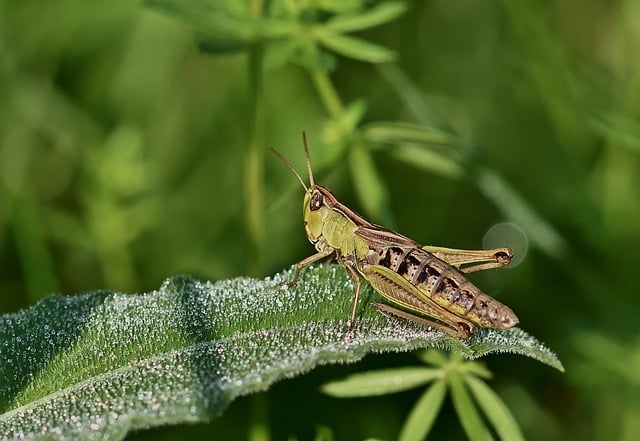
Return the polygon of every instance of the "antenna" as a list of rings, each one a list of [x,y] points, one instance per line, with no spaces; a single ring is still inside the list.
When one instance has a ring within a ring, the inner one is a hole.
[[[307,165],[310,182],[310,185],[313,186],[315,185],[314,180],[310,159],[309,151],[306,137],[306,133],[303,131],[302,135],[303,137],[303,142],[305,154]]]
[[[307,193],[309,193],[309,189],[308,188],[301,177],[283,155],[273,148],[269,148],[274,154],[280,158],[280,159],[284,164],[296,177],[304,188]]]

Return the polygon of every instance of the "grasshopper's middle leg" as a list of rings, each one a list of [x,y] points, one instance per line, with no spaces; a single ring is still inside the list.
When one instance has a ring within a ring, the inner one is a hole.
[[[355,323],[355,318],[358,301],[361,287],[361,279],[359,274],[356,269],[354,260],[352,256],[344,256],[340,259],[343,265],[351,279],[354,285],[355,290],[353,302],[350,317],[348,321],[348,332],[352,331]]]

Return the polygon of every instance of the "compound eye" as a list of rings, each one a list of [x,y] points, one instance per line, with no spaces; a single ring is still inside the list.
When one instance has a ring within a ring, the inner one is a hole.
[[[310,202],[310,209],[311,211],[315,211],[321,208],[323,204],[323,197],[321,193],[317,191],[312,194]]]

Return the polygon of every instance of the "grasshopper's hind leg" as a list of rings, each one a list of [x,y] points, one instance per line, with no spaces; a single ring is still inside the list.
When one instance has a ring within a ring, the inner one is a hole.
[[[431,320],[427,319],[380,302],[374,302],[372,305],[375,310],[385,317],[405,320],[415,322],[430,328],[436,329],[457,338],[466,338],[470,336],[471,330],[456,328]]]
[[[486,270],[508,265],[512,261],[513,253],[510,248],[499,248],[483,250],[468,250],[439,247],[424,245],[423,249],[443,261],[465,273],[469,273]],[[462,267],[464,264],[469,266]]]
[[[362,268],[362,274],[376,291],[388,300],[414,313],[407,312],[384,304],[375,305],[376,309],[384,315],[389,315],[427,325],[443,331],[458,338],[468,338],[475,330],[475,324],[455,314],[434,302],[426,293],[422,292],[408,281],[388,268],[380,265],[371,265]],[[438,323],[423,317],[428,316],[434,318]]]

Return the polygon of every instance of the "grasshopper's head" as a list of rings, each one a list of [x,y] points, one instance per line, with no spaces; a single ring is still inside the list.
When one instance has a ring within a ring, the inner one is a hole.
[[[314,243],[319,239],[322,234],[323,226],[328,217],[329,213],[335,205],[336,199],[330,191],[325,187],[314,184],[309,187],[305,196],[303,204],[303,214],[305,229],[310,241]]]
[[[323,223],[328,210],[333,206],[336,199],[328,189],[322,186],[315,184],[311,165],[306,136],[303,131],[303,142],[310,184],[308,187],[302,178],[293,167],[280,153],[273,149],[272,152],[278,156],[289,170],[294,174],[305,190],[305,195],[303,205],[303,214],[305,227],[309,240],[314,243],[319,239],[322,234]]]

